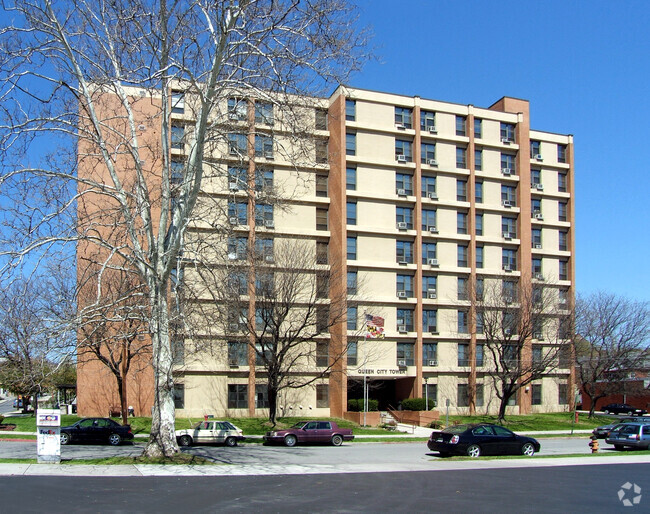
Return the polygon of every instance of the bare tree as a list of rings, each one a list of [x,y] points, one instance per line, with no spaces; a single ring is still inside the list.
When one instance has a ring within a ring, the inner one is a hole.
[[[634,301],[604,292],[598,292],[591,295],[577,299],[575,313],[576,335],[574,340],[578,378],[583,394],[587,395],[591,401],[589,417],[593,416],[598,399],[621,392],[628,373],[641,365],[650,356],[650,308],[647,302]]]
[[[478,344],[482,344],[485,358],[482,372],[489,378],[499,402],[498,421],[504,421],[508,403],[521,389],[551,373],[558,367],[560,358],[566,361],[569,344],[571,315],[559,302],[556,289],[535,283],[495,278],[475,283],[469,296],[475,319],[474,326]],[[570,367],[569,361],[562,363],[562,367]]]
[[[294,114],[292,95],[322,95],[358,68],[365,58],[359,52],[364,36],[355,23],[355,10],[344,0],[238,0],[182,2],[103,2],[19,0],[2,3],[4,25],[0,33],[0,151],[3,219],[6,225],[0,250],[9,271],[28,258],[37,263],[53,252],[96,255],[98,265],[136,270],[146,287],[150,314],[147,327],[152,343],[155,392],[151,435],[144,454],[151,456],[171,455],[178,451],[174,435],[173,380],[168,305],[169,278],[184,244],[182,240],[207,174],[217,174],[216,150],[234,132],[225,106],[228,96],[263,99],[283,113],[283,131],[297,143],[303,136],[302,117]],[[173,124],[171,114],[181,106],[180,90],[184,94],[183,119]],[[176,169],[172,155],[179,144],[183,148]]]

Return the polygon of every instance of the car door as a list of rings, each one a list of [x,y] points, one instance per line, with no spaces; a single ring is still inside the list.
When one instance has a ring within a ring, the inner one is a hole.
[[[496,436],[495,445],[495,450],[500,454],[512,454],[519,453],[519,444],[514,433],[504,427],[498,426],[492,426]]]
[[[227,428],[224,423],[220,422],[215,422],[213,427],[212,436],[212,442],[217,443],[224,443],[227,436],[228,432]]]
[[[317,438],[318,442],[328,442],[331,440],[332,428],[330,422],[318,422],[318,431]]]
[[[82,442],[84,442],[92,440],[92,436],[93,424],[95,420],[94,418],[89,418],[80,421],[75,427],[72,434],[73,439]]]
[[[471,430],[472,437],[468,444],[477,444],[480,446],[482,455],[494,455],[497,450],[498,439],[490,426],[479,426]]]
[[[213,422],[204,421],[199,425],[196,440],[200,443],[207,443],[211,442]]]
[[[645,447],[649,449],[650,449],[650,425],[646,424],[643,424],[641,428],[641,441],[646,445]]]
[[[318,422],[313,421],[306,423],[302,430],[302,441],[309,443],[318,441]]]
[[[107,441],[109,436],[112,431],[112,422],[108,420],[104,419],[97,419],[93,427],[93,437],[95,441],[99,442],[103,442]]]

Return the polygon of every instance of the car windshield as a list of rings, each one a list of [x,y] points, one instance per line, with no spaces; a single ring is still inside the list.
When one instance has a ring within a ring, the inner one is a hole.
[[[300,422],[298,422],[291,426],[291,428],[296,428],[300,429],[304,427],[304,425],[308,422],[302,421]]]

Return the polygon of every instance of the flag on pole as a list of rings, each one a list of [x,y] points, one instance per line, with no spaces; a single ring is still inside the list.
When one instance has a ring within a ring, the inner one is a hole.
[[[370,314],[366,314],[366,339],[384,339],[384,318]]]

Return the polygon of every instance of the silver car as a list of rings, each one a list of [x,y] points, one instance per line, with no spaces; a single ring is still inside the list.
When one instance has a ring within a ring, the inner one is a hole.
[[[614,445],[616,450],[622,450],[626,447],[646,449],[650,449],[650,424],[638,423],[625,423],[614,428],[606,439],[606,443]]]
[[[220,421],[206,420],[195,424],[191,429],[175,430],[175,436],[180,446],[191,446],[198,443],[211,444],[224,444],[227,446],[237,446],[238,442],[245,440],[241,429],[227,421]]]

